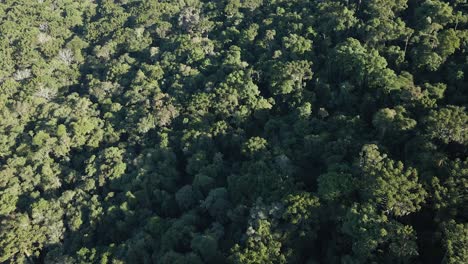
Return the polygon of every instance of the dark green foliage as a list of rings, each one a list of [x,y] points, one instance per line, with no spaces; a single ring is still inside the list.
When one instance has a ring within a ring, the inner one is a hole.
[[[0,263],[214,263],[467,263],[468,177],[467,86],[468,15],[465,0],[318,0],[179,0],[0,0]]]

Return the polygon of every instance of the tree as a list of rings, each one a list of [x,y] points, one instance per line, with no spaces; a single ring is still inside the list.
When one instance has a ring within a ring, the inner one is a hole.
[[[294,54],[301,55],[312,50],[312,41],[296,34],[291,34],[291,35],[284,37],[283,38],[283,47],[287,50]]]
[[[385,213],[400,216],[406,215],[419,210],[427,194],[425,190],[418,181],[418,174],[416,169],[412,168],[405,169],[402,162],[396,162],[388,158],[386,154],[380,154],[378,146],[371,144],[369,145],[364,145],[360,154],[359,165],[363,174],[363,183],[367,185],[363,192],[375,205],[382,208]]]
[[[389,133],[393,135],[397,135],[401,132],[407,131],[412,129],[416,126],[417,122],[414,120],[405,116],[406,112],[406,109],[398,105],[395,109],[391,109],[387,108],[381,109],[375,114],[372,122],[374,126],[380,130],[380,137],[383,138],[385,137],[386,133],[391,132]]]
[[[325,36],[333,36],[340,37],[347,32],[353,28],[357,24],[358,20],[355,16],[355,13],[353,9],[348,8],[348,6],[338,1],[322,1],[317,4],[317,10],[321,15],[316,17],[314,28],[316,28],[319,33],[325,34]]]
[[[277,239],[275,234],[271,232],[270,228],[271,224],[265,220],[260,220],[256,229],[254,230],[252,235],[248,236],[246,243],[245,248],[241,248],[239,245],[235,245],[232,250],[232,253],[229,258],[231,263],[246,263],[250,264],[259,263],[286,263],[286,256],[281,251],[282,244]]]
[[[417,35],[414,41],[418,42],[418,46],[413,51],[413,56],[416,68],[432,71],[438,70],[442,64],[459,46],[458,39],[455,33],[452,29],[448,30],[444,30],[445,26],[454,20],[453,9],[449,4],[438,0],[426,0],[415,10],[416,22],[418,29]]]
[[[358,10],[358,14],[363,18],[363,24],[359,29],[359,31],[363,31],[362,34],[367,43],[375,45],[379,43],[395,40],[402,40],[407,39],[412,35],[412,30],[406,27],[405,22],[398,15],[408,7],[407,0],[390,1],[386,0],[379,0],[377,1],[367,1],[362,3],[363,7]]]
[[[267,146],[267,140],[263,139],[265,138],[256,137],[252,137],[246,142],[245,143],[243,147],[242,152],[246,154],[247,155],[253,156],[257,153],[263,151],[261,150],[266,150]]]
[[[361,87],[372,89],[381,89],[382,91],[389,92],[390,90],[397,89],[394,84],[396,76],[393,70],[387,68],[387,61],[381,56],[377,50],[363,46],[358,39],[348,38],[343,42],[336,46],[333,52],[331,64],[337,65],[336,72],[338,75],[338,80],[342,80],[348,78]],[[334,70],[331,74],[335,72]]]
[[[227,190],[224,188],[217,188],[211,190],[205,200],[201,202],[200,206],[208,211],[209,215],[216,219],[219,222],[223,222],[225,219],[226,209],[230,207],[230,203]]]
[[[294,225],[300,226],[303,228],[309,228],[314,223],[318,222],[318,215],[313,213],[317,213],[317,209],[320,205],[318,198],[309,193],[303,193],[293,195],[289,195],[284,199],[284,203],[286,207],[283,217],[286,221]]]
[[[293,61],[286,63],[279,62],[272,67],[272,73],[271,87],[271,91],[274,95],[289,94],[293,92],[298,92],[302,90],[304,86],[306,81],[311,79],[313,75],[311,68],[313,64],[309,61],[300,60],[296,61]]]
[[[213,236],[209,235],[201,235],[194,237],[191,242],[191,248],[200,255],[205,262],[210,262],[214,260],[217,256],[219,254],[218,249],[218,242]]]
[[[124,174],[126,169],[126,165],[123,161],[123,156],[124,150],[114,147],[112,147],[101,151],[97,157],[93,155],[87,162],[86,172],[89,177],[93,177],[97,179],[98,186],[103,186],[109,181],[115,180],[120,178]]]
[[[317,180],[318,182],[318,190],[317,192],[320,198],[326,201],[333,202],[345,202],[347,197],[348,197],[358,188],[357,183],[351,172],[351,168],[345,165],[336,165],[328,169],[326,173],[320,175]]]
[[[348,211],[345,216],[342,227],[343,232],[352,237],[352,250],[358,261],[368,261],[368,259],[372,257],[373,253],[381,243],[387,240],[388,234],[388,230],[385,229],[385,222],[387,222],[387,217],[383,215],[378,214],[373,206],[366,204],[361,206],[354,204]]]
[[[450,222],[443,223],[442,227],[443,237],[443,244],[446,251],[442,262],[443,263],[451,264],[452,263],[465,263],[468,259],[467,244],[468,246],[468,227],[466,223],[458,223],[453,220],[448,221]]]
[[[456,219],[458,217],[462,218],[467,215],[466,210],[463,208],[467,201],[468,197],[466,186],[468,183],[468,159],[463,161],[458,159],[446,165],[443,171],[443,175],[440,177],[433,177],[432,182],[434,202],[435,209],[439,212],[437,217],[443,219],[448,217]]]
[[[447,144],[451,142],[456,142],[462,144],[466,144],[468,139],[468,133],[466,133],[468,118],[467,114],[464,107],[452,106],[448,106],[439,109],[439,110],[432,110],[425,120],[426,130],[427,135],[432,139],[438,139]]]
[[[354,204],[348,211],[343,219],[342,232],[351,237],[353,254],[351,259],[358,262],[379,261],[381,262],[385,260],[390,262],[411,263],[411,258],[418,255],[415,232],[410,226],[406,226],[388,219],[385,215],[378,213],[374,206],[368,204],[360,205]],[[378,248],[388,248],[388,253]]]
[[[182,210],[182,211],[186,211],[191,208],[196,204],[199,199],[197,199],[197,194],[193,189],[191,185],[186,185],[179,189],[175,195],[176,200],[179,206]]]
[[[0,261],[10,261],[22,262],[29,261],[34,256],[38,256],[45,239],[44,233],[39,230],[39,226],[35,226],[31,224],[31,221],[26,214],[15,214],[6,219],[2,219],[2,227],[0,230]],[[37,235],[33,238],[30,236],[33,232]]]

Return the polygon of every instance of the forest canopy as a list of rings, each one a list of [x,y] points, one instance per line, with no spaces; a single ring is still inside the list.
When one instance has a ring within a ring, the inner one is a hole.
[[[109,264],[132,263],[190,264],[205,263],[257,264],[296,263],[468,263],[468,2],[462,0],[11,0],[0,1],[0,263],[90,263]]]

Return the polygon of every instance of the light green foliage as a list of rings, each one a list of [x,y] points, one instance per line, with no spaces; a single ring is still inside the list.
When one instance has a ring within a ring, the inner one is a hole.
[[[373,251],[388,238],[388,231],[384,228],[387,217],[378,214],[373,206],[367,204],[362,206],[354,205],[350,208],[346,215],[343,223],[342,230],[345,234],[349,235],[353,238],[352,247],[353,253],[362,261],[364,261],[371,256]]]
[[[432,184],[434,193],[433,194],[435,202],[435,209],[439,211],[441,218],[457,216],[466,216],[467,213],[464,207],[468,201],[468,159],[463,160],[465,161],[457,160],[447,166],[444,172],[444,177],[439,178],[435,176],[432,180]]]
[[[388,261],[406,261],[418,255],[417,250],[417,245],[415,241],[416,236],[414,230],[409,226],[404,226],[401,224],[390,220],[384,215],[379,214],[372,205],[366,204],[362,206],[354,204],[348,211],[345,216],[342,227],[342,232],[352,237],[352,249],[353,253],[352,260],[362,262],[374,261],[380,258],[383,252],[380,248],[385,248],[387,245],[389,254],[384,258]]]
[[[301,91],[306,81],[311,79],[313,75],[311,68],[312,64],[311,62],[303,60],[298,61],[292,61],[288,63],[278,63],[273,66],[273,70],[275,74],[272,78],[271,88],[271,92],[276,95],[289,94],[295,92]]]
[[[379,129],[382,137],[384,137],[387,132],[389,132],[393,134],[397,134],[398,132],[410,130],[415,127],[417,122],[414,120],[405,116],[406,112],[406,109],[400,106],[398,106],[393,109],[385,108],[380,110],[375,114],[372,122],[375,127]]]
[[[37,202],[31,205],[31,223],[38,226],[40,231],[43,235],[39,234],[35,234],[39,237],[43,236],[45,239],[39,243],[55,244],[58,243],[62,240],[65,229],[62,218],[64,213],[59,202],[55,201],[47,201],[42,199]]]
[[[252,137],[245,143],[243,149],[243,153],[250,155],[254,155],[254,154],[266,149],[268,143],[264,138],[256,137]]]
[[[412,30],[406,27],[405,22],[397,15],[408,7],[407,0],[399,0],[395,1],[385,0],[378,0],[376,1],[367,1],[363,3],[362,11],[361,12],[365,14],[366,19],[363,19],[364,24],[361,26],[361,30],[363,30],[366,41],[375,44],[381,42],[389,41],[398,39],[402,40],[408,37],[412,34]]]
[[[112,148],[105,149],[96,156],[93,155],[87,163],[86,172],[88,176],[96,178],[98,186],[102,186],[108,181],[114,180],[120,178],[124,174],[126,169],[126,165],[123,161],[123,155],[124,151],[114,147],[110,147]]]
[[[349,37],[346,41],[337,46],[334,55],[332,63],[334,63],[337,67],[339,78],[348,78],[354,81],[361,86],[367,86],[372,89],[383,89],[385,92],[394,89],[393,84],[396,77],[395,73],[390,69],[387,68],[387,61],[381,56],[377,50],[363,46],[360,41]]]
[[[285,212],[283,217],[285,218],[293,224],[303,224],[303,222],[311,221],[311,217],[317,217],[312,215],[313,213],[312,209],[320,205],[317,198],[314,197],[308,193],[303,193],[296,195],[290,195],[285,198],[284,203],[286,204],[287,208]]]
[[[414,41],[419,43],[420,45],[413,50],[413,59],[414,57],[416,67],[430,71],[434,71],[438,70],[444,61],[459,48],[460,44],[458,34],[455,30],[451,28],[444,29],[445,26],[455,20],[452,6],[445,2],[437,0],[427,0],[417,7],[415,11],[418,30],[416,34]]]
[[[249,236],[247,239],[245,248],[242,248],[238,245],[234,246],[230,257],[231,263],[246,263],[250,264],[259,263],[286,263],[286,258],[281,251],[281,243],[275,238],[276,234],[271,232],[270,228],[271,224],[265,220],[260,220],[257,227],[254,231],[253,235]]]
[[[283,38],[283,44],[284,48],[285,48],[293,53],[300,55],[312,50],[312,41],[305,38],[301,36],[295,35],[297,34],[293,34],[291,35]]]
[[[9,260],[20,263],[25,261],[29,258],[39,255],[39,250],[44,238],[42,233],[38,230],[39,226],[33,226],[30,221],[29,217],[25,214],[14,214],[11,219],[6,219],[2,220],[2,227],[0,230],[0,261],[4,262]],[[37,236],[31,238],[31,233],[35,233]]]
[[[355,26],[358,21],[359,20],[355,17],[355,13],[353,9],[348,8],[348,6],[338,1],[322,1],[317,4],[317,9],[322,15],[316,17],[317,21],[315,26],[318,31],[324,33],[328,35],[337,34],[335,35],[342,34],[351,28]]]
[[[425,121],[427,129],[427,133],[430,138],[434,139],[438,139],[447,144],[451,142],[456,142],[462,144],[466,144],[468,139],[467,124],[468,126],[468,115],[464,107],[451,106],[447,106],[438,110],[433,110],[427,117]]]
[[[461,263],[468,261],[468,254],[467,250],[468,244],[468,227],[466,223],[456,223],[453,219],[448,222],[443,224],[443,242],[445,250],[445,254],[442,263],[450,264]]]
[[[436,0],[426,0],[416,9],[416,13],[418,17],[419,26],[424,28],[424,29],[428,30],[443,26],[452,21],[453,9],[449,4],[442,1]]]
[[[376,204],[383,207],[385,213],[394,214],[398,216],[406,215],[419,210],[427,194],[423,187],[418,181],[418,174],[415,168],[404,168],[403,162],[396,162],[387,157],[387,155],[380,153],[377,145],[364,145],[361,152],[360,165],[363,172],[363,181],[367,186],[364,190]]]

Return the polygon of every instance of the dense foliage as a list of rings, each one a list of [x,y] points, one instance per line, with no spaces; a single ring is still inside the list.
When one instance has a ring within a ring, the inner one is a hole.
[[[2,0],[0,10],[0,263],[256,263],[468,263],[468,99],[468,1],[464,0],[62,0]]]

